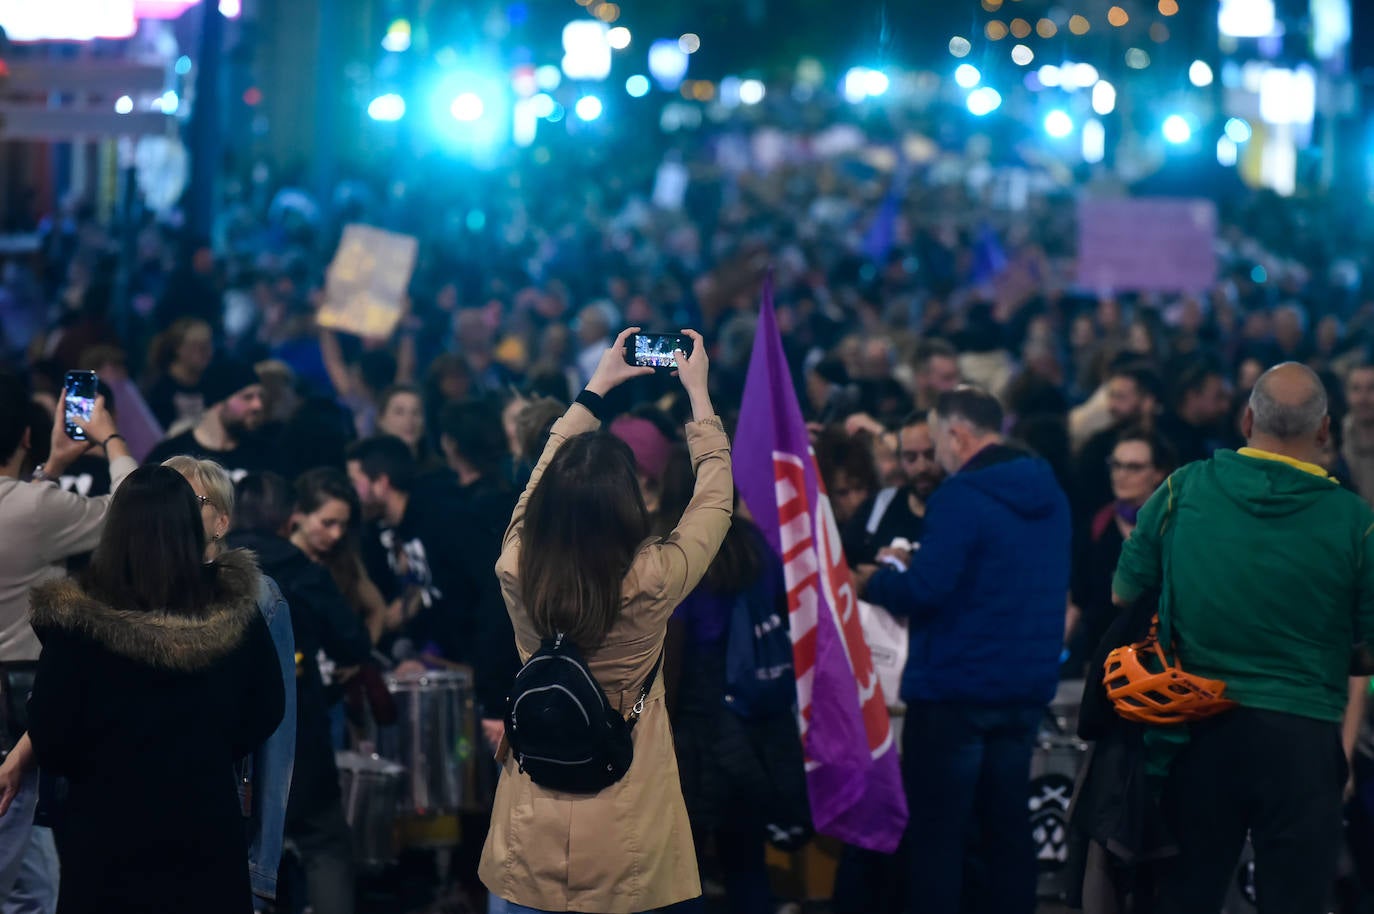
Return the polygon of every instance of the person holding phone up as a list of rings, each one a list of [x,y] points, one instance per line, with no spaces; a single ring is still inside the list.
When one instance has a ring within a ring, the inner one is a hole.
[[[66,559],[95,549],[112,496],[90,498],[61,490],[56,482],[76,459],[99,444],[109,460],[112,491],[137,467],[101,396],[96,398],[89,420],[73,418],[85,435],[85,441],[72,440],[65,432],[65,396],[59,401],[52,426],[49,458],[32,473],[32,483],[20,478],[33,450],[30,397],[25,385],[14,375],[0,374],[0,663],[36,662],[41,646],[28,620],[30,590],[39,583],[64,576]],[[0,734],[4,741],[17,740],[0,766],[0,898],[24,897],[52,900],[57,888],[56,854],[50,830],[34,827],[37,775],[27,734]]]
[[[544,452],[514,510],[495,569],[523,661],[559,632],[578,647],[614,713],[629,714],[638,697],[640,715],[632,733],[633,759],[623,778],[592,795],[563,792],[534,782],[504,741],[498,755],[502,769],[479,875],[491,893],[488,914],[568,911],[625,914],[663,909],[701,896],[695,851],[681,789],[661,677],[655,676],[672,610],[699,584],[726,535],[732,518],[733,486],[729,441],[707,393],[708,356],[698,333],[683,331],[694,342],[692,356],[676,353],[677,371],[691,402],[693,418],[685,427],[695,478],[694,492],[679,522],[667,537],[653,537],[629,446],[599,428],[606,418],[603,397],[623,382],[655,371],[629,363],[624,349],[632,327],[605,350],[584,391],[553,428]]]

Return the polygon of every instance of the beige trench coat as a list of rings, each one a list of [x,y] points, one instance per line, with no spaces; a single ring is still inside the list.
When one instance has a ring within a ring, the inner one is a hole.
[[[660,675],[655,682],[633,735],[634,762],[622,781],[593,796],[571,795],[539,787],[523,774],[505,748],[489,833],[478,872],[487,889],[506,900],[539,910],[621,914],[651,910],[698,896],[701,892],[693,841],[684,803]],[[627,714],[661,650],[670,614],[702,578],[716,554],[731,522],[733,487],[729,443],[718,418],[687,424],[687,440],[697,478],[695,493],[677,528],[664,540],[653,540],[642,546],[624,583],[622,614],[600,649],[588,655],[588,664],[614,707]],[[549,443],[515,509],[496,568],[523,662],[539,648],[540,640],[521,602],[517,582],[522,524],[527,500],[552,457],[566,438],[596,429],[600,423],[583,406],[575,404],[554,425]]]

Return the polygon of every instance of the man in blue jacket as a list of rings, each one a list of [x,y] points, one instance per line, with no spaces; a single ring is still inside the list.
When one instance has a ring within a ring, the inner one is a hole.
[[[868,575],[864,598],[910,620],[910,652],[900,691],[907,708],[903,736],[903,777],[912,820],[907,837],[911,860],[907,912],[958,914],[963,911],[1033,914],[1036,873],[1027,809],[1030,759],[1041,716],[1056,688],[1070,570],[1071,524],[1068,503],[1047,463],[1002,441],[1003,412],[995,397],[965,386],[939,395],[932,417],[938,463],[951,475],[929,500],[923,541],[913,554],[880,553],[880,560],[895,559],[907,568],[887,567]],[[967,878],[965,856],[980,862],[981,878]]]

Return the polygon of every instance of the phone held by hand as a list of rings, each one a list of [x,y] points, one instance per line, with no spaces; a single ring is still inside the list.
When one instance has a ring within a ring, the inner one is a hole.
[[[65,408],[64,423],[66,435],[74,441],[87,441],[87,436],[73,420],[90,421],[97,394],[97,377],[94,371],[80,370],[67,372],[64,379],[65,397]]]
[[[628,338],[626,346],[626,361],[640,367],[649,367],[659,370],[675,370],[678,366],[674,356],[674,350],[680,350],[690,356],[692,349],[692,342],[690,338],[679,334],[661,333],[635,333]]]

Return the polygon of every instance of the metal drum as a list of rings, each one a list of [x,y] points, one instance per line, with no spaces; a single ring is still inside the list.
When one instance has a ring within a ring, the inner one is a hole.
[[[1030,792],[1028,807],[1031,832],[1039,869],[1038,894],[1042,899],[1063,899],[1067,890],[1064,871],[1068,858],[1068,816],[1074,789],[1086,754],[1087,744],[1077,737],[1077,724],[1084,683],[1081,679],[1061,682],[1055,698],[1049,706],[1032,756]]]
[[[387,685],[397,704],[398,718],[396,725],[378,728],[377,749],[382,756],[395,760],[405,767],[406,776],[398,810],[404,816],[421,818],[453,814],[466,808],[473,799],[476,726],[471,672],[464,670],[429,672],[417,678],[387,677]]]
[[[397,861],[396,821],[398,804],[404,788],[405,768],[375,755],[364,755],[350,750],[336,753],[345,816],[353,835],[354,857],[361,870],[380,870]]]

